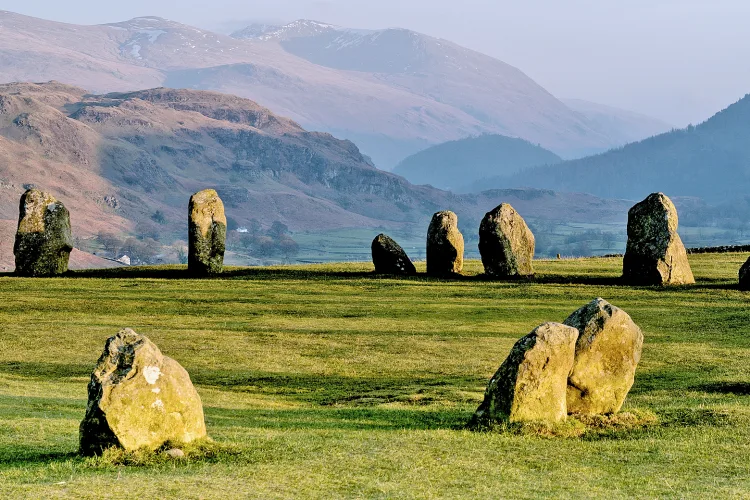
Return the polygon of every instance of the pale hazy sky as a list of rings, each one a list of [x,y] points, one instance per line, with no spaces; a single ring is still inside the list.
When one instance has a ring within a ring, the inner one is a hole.
[[[701,121],[750,92],[750,35],[750,0],[284,0],[122,0],[0,0],[0,9],[72,23],[89,24],[120,21],[139,16],[155,15],[210,29],[224,30],[252,21],[286,22],[299,18],[315,19],[354,28],[404,27],[453,41],[496,57],[521,69],[558,97],[580,98],[642,112],[680,126]]]

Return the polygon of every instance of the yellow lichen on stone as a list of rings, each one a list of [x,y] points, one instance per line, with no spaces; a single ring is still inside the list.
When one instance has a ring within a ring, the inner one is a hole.
[[[189,214],[190,220],[200,229],[200,234],[207,238],[214,222],[221,222],[226,226],[227,223],[224,206],[217,192],[213,189],[207,189],[194,194],[191,198],[190,203]]]

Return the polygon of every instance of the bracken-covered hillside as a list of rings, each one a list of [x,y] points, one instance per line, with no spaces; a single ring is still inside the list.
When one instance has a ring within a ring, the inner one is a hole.
[[[427,186],[414,186],[402,177],[376,169],[352,142],[339,140],[328,134],[308,131],[247,99],[213,92],[163,89],[93,96],[78,88],[54,82],[45,84],[18,83],[0,86],[0,218],[9,236],[18,214],[18,200],[23,190],[32,185],[50,191],[71,209],[74,234],[83,239],[107,231],[122,235],[156,235],[166,242],[185,238],[187,201],[193,192],[206,188],[216,188],[225,202],[229,218],[240,227],[256,219],[266,228],[277,220],[295,231],[322,231],[345,228],[400,228],[407,224],[421,223],[437,210],[452,209],[468,220],[476,220],[503,200],[518,204],[528,216],[558,218],[566,205],[571,220],[624,220],[625,204],[547,191],[493,191],[476,195],[459,196]],[[0,240],[0,261],[8,264],[13,241]]]

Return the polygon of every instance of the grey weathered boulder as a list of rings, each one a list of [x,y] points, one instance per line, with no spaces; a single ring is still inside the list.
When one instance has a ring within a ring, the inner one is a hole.
[[[197,275],[207,275],[218,274],[222,272],[225,249],[227,222],[223,204],[216,191],[211,188],[194,194],[190,199],[189,206],[189,217],[188,230],[189,234],[188,249],[188,268],[190,273]]]
[[[434,276],[447,276],[461,272],[463,268],[464,240],[462,235],[458,228],[458,219],[455,213],[448,211],[442,211],[434,214],[428,229],[426,254],[427,262],[427,273]]]
[[[130,450],[142,448],[156,449],[168,441],[186,443],[207,436],[201,401],[187,373],[179,363],[161,353],[157,346],[146,337],[127,328],[108,339],[88,386],[88,403],[85,417],[80,426],[80,452],[87,455],[97,454],[109,447],[115,446]]]
[[[610,304],[601,298],[597,298],[574,313],[565,320],[564,324],[576,328],[579,332],[575,353],[573,368],[568,379],[567,398],[568,412],[589,415],[609,414],[616,413],[620,410],[628,393],[634,382],[635,372],[640,359],[644,337],[640,329],[626,312]]]
[[[742,290],[750,290],[750,257],[741,268],[739,272],[739,288]]]
[[[404,250],[395,240],[384,234],[379,234],[373,241],[371,246],[373,263],[375,267],[375,272],[379,274],[410,275],[415,275],[417,270]]]
[[[492,378],[486,390],[484,400],[474,415],[471,426],[506,420],[513,422],[522,421],[559,421],[565,419],[568,413],[566,401],[567,382],[574,360],[576,341],[578,337],[578,329],[558,323],[547,323],[540,326],[515,344],[509,355]]]
[[[676,209],[670,199],[662,193],[653,193],[629,210],[627,227],[628,239],[623,266],[623,278],[626,283],[641,285],[656,285],[689,284],[696,283],[688,261],[686,250],[677,232],[678,224],[678,217]]]
[[[535,248],[535,237],[523,219],[510,204],[504,203],[487,213],[481,223],[479,231],[479,248],[486,275],[494,277],[509,278],[534,275],[533,260]]]
[[[60,275],[68,270],[69,257],[73,247],[69,212],[62,203],[56,200],[51,194],[35,189],[29,189],[21,196],[18,226],[14,247],[16,273],[22,276],[38,277]]]

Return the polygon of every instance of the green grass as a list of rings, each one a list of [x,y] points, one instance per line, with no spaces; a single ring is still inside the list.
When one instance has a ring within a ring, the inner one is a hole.
[[[538,277],[532,282],[491,282],[472,277],[482,271],[479,262],[467,263],[467,279],[455,280],[373,278],[368,264],[230,270],[222,279],[186,280],[180,268],[132,269],[40,280],[0,277],[0,496],[10,498],[136,498],[335,497],[417,498],[660,497],[705,498],[750,496],[750,294],[736,290],[737,271],[748,255],[690,255],[698,285],[678,288],[619,287],[620,259],[538,261]],[[603,425],[601,432],[588,432],[578,437],[557,437],[510,428],[493,432],[473,432],[462,429],[481,400],[484,388],[516,340],[544,321],[558,321],[598,295],[626,310],[643,329],[646,340],[642,360],[624,410],[653,420],[652,425]],[[148,336],[189,371],[204,402],[208,430],[214,442],[190,448],[184,461],[116,453],[95,460],[76,457],[78,425],[85,411],[87,379],[108,337],[127,325]]]

